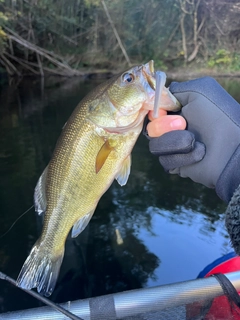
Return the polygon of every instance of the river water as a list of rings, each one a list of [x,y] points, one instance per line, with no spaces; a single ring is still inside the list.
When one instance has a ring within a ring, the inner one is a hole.
[[[75,239],[67,238],[65,255],[57,285],[51,299],[58,302],[80,299],[137,288],[148,287],[196,278],[199,272],[212,261],[232,251],[224,223],[225,204],[219,200],[214,191],[206,188],[189,180],[166,174],[158,163],[158,159],[148,152],[148,141],[141,135],[133,151],[131,175],[126,186],[121,188],[116,181],[102,198],[89,225],[81,235]],[[0,89],[0,236],[4,234],[18,217],[33,204],[33,192],[38,178],[50,159],[54,146],[64,124],[76,105],[87,92],[96,86],[99,81],[75,79],[48,78],[44,83],[40,79],[30,78],[9,86],[3,84]],[[41,230],[41,221],[31,208],[12,228],[10,232],[0,238],[0,271],[16,279],[22,265]],[[30,308],[40,306],[39,302],[27,294],[5,282],[0,282],[0,312]],[[240,102],[240,81],[231,79],[219,79],[220,83]],[[116,230],[120,232],[123,242],[120,246],[117,241]]]

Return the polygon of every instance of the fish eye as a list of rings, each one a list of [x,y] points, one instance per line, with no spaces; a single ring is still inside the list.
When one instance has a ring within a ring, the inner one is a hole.
[[[122,81],[126,83],[130,83],[134,81],[134,75],[131,73],[126,73],[122,75]]]

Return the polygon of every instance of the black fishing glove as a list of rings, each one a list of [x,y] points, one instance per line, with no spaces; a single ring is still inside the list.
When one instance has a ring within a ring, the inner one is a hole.
[[[235,190],[240,185],[240,105],[213,79],[209,77],[200,78],[200,79],[179,83],[171,83],[170,90],[183,106],[181,114],[187,121],[187,130],[172,131],[157,138],[150,138],[150,151],[159,157],[160,162],[166,171],[172,174],[178,174],[182,177],[187,177],[208,187],[215,188],[219,197],[226,202],[229,202]]]

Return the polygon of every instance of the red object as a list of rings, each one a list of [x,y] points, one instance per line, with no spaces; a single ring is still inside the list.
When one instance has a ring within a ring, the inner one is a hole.
[[[220,273],[228,273],[238,271],[240,271],[240,257],[238,256],[231,258],[228,260],[224,262],[223,262],[216,266],[207,273],[204,277],[207,277],[213,274]],[[239,292],[240,294],[240,291]]]
[[[215,298],[212,303],[208,308],[208,304],[212,301],[205,301],[192,304],[187,306],[187,319],[192,319],[197,316],[202,315],[201,320],[240,320],[240,309],[234,304],[229,302],[228,298],[225,296],[221,296]],[[233,253],[231,253],[219,259],[218,259],[208,266],[199,274],[198,278],[208,277],[213,274],[220,273],[227,273],[231,272],[240,271],[240,257]],[[238,293],[240,294],[240,290]]]

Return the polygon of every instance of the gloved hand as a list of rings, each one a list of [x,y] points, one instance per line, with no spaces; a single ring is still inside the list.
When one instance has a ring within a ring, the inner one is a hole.
[[[197,182],[211,188],[215,188],[219,197],[226,202],[229,202],[235,190],[240,185],[240,105],[213,79],[208,77],[180,83],[171,83],[170,90],[183,106],[181,114],[187,121],[187,130],[179,130],[166,133],[159,137],[151,138],[149,146],[151,153],[159,156],[159,160],[166,171],[172,174],[178,174],[182,177],[188,177]]]

